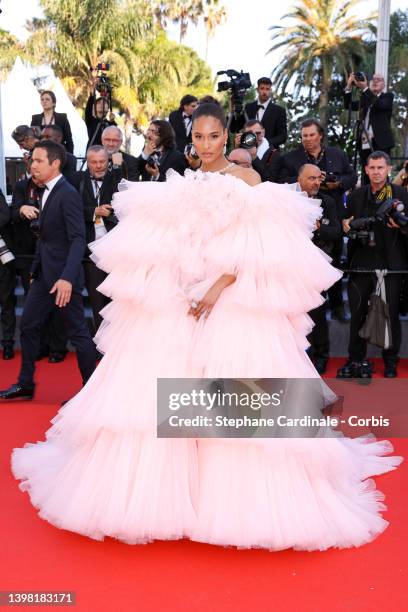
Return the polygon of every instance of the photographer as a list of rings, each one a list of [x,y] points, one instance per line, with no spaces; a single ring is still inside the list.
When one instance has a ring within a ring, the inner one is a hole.
[[[102,237],[116,225],[117,221],[111,205],[113,194],[117,191],[117,187],[120,180],[120,173],[114,170],[108,170],[109,158],[108,153],[102,145],[92,145],[87,152],[87,170],[77,172],[71,181],[78,191],[84,204],[84,212],[86,239],[87,244]],[[83,264],[85,275],[85,283],[93,313],[94,325],[94,336],[103,320],[99,312],[110,300],[96,289],[106,279],[106,273],[99,269],[89,258],[90,252],[88,247],[85,254],[86,259]]]
[[[23,152],[23,159],[26,166],[26,177],[30,177],[30,163],[32,151],[36,143],[38,143],[41,139],[41,131],[39,127],[35,126],[19,125],[14,130],[11,135],[20,148]]]
[[[296,183],[299,169],[304,163],[312,163],[320,168],[322,181],[320,191],[333,198],[336,203],[337,217],[340,223],[345,216],[344,199],[345,192],[354,187],[357,181],[357,177],[345,153],[337,147],[325,146],[323,142],[325,136],[323,127],[317,119],[312,118],[301,122],[301,137],[302,145],[282,156],[280,162],[279,182]],[[343,301],[341,279],[329,291],[329,300],[332,317],[343,323],[347,322]],[[334,266],[339,267],[343,245],[343,239],[339,238],[335,245],[332,255]]]
[[[359,126],[356,145],[359,152],[362,169],[362,179],[364,184],[370,182],[364,170],[369,154],[373,151],[381,150],[389,155],[395,144],[391,128],[391,121],[394,97],[392,93],[384,91],[385,87],[384,77],[379,74],[374,74],[368,87],[367,76],[362,73],[356,72],[349,75],[344,95],[344,105],[347,110],[359,111]],[[352,100],[352,90],[355,86],[360,92],[360,100]]]
[[[101,77],[94,74],[91,81],[93,92],[89,97],[85,109],[84,118],[88,133],[88,141],[87,148],[92,145],[101,145],[101,139],[102,133],[107,126],[116,126],[114,116],[110,109],[110,104],[109,97],[101,95],[98,99],[96,95],[101,85]]]
[[[61,128],[57,125],[51,125],[49,126],[44,126],[42,130],[42,139],[48,140],[52,140],[62,145],[63,135]],[[76,170],[77,162],[77,158],[72,154],[66,151],[66,161],[62,170],[63,176],[69,180],[75,174]]]
[[[367,273],[350,273],[348,284],[348,292],[351,315],[349,346],[349,360],[337,373],[338,378],[371,377],[371,368],[366,359],[367,341],[360,336],[359,332],[367,316],[369,298],[376,288],[377,280],[374,270],[406,271],[408,264],[407,250],[408,242],[408,218],[399,209],[405,207],[408,211],[408,194],[404,188],[390,184],[388,177],[391,170],[390,158],[386,153],[378,151],[369,155],[365,169],[370,180],[370,184],[356,190],[349,195],[347,202],[347,217],[343,222],[343,230],[349,237],[349,268],[367,271]],[[399,317],[399,303],[402,279],[402,274],[391,273],[385,276],[384,283],[391,324],[391,346],[383,351],[385,377],[392,378],[397,375],[397,366],[401,337],[401,327]]]
[[[103,145],[108,152],[109,158],[109,169],[116,170],[115,175],[119,177],[119,182],[122,178],[131,181],[138,181],[140,174],[139,162],[137,158],[127,153],[120,151],[122,145],[123,139],[122,131],[117,126],[109,126],[103,130],[101,140]]]
[[[235,146],[247,149],[250,153],[252,158],[252,166],[258,173],[261,177],[262,181],[267,181],[278,182],[280,165],[280,154],[273,144],[271,147],[268,142],[264,137],[265,131],[261,124],[256,120],[248,120],[243,129],[243,133],[235,135]],[[256,140],[247,137],[246,134],[253,134]]]
[[[16,326],[16,319],[15,308],[16,304],[15,289],[15,271],[13,251],[13,239],[12,234],[10,209],[1,190],[0,191],[0,301],[1,315],[0,319],[2,331],[3,359],[8,360],[14,358],[14,338]]]
[[[333,199],[319,191],[322,180],[321,174],[318,167],[313,164],[304,164],[299,170],[298,179],[298,183],[302,191],[306,193],[309,198],[315,198],[321,201],[322,214],[321,218],[316,220],[316,228],[313,235],[313,242],[327,254],[331,256],[336,242],[341,234],[341,225],[337,217],[336,210],[336,205]],[[311,345],[310,350],[311,357],[319,374],[323,374],[326,370],[328,360],[330,352],[328,326],[326,316],[326,301],[321,305],[308,313],[314,322],[314,328],[307,338]]]
[[[146,134],[146,141],[142,152],[138,159],[140,164],[142,180],[147,181],[157,181],[162,182],[166,180],[166,173],[170,168],[183,175],[187,165],[184,155],[176,149],[175,133],[169,122],[162,120],[154,120],[150,124]]]
[[[265,136],[270,146],[277,148],[285,143],[287,139],[287,125],[286,110],[282,107],[272,102],[271,98],[272,92],[272,80],[267,77],[263,77],[257,80],[257,89],[258,99],[245,105],[245,112],[248,119],[255,119],[260,122],[265,131]]]
[[[198,101],[196,97],[187,93],[180,101],[179,109],[171,112],[169,116],[169,121],[174,130],[176,138],[176,147],[181,153],[185,152],[186,145],[191,143],[192,114],[198,105]]]

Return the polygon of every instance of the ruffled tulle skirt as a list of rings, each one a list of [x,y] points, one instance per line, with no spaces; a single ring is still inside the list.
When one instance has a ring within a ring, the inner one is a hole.
[[[311,321],[306,312],[321,303],[321,292],[340,277],[321,252],[309,242],[317,215],[316,204],[273,185],[251,188],[231,177],[196,177],[171,179],[166,185],[138,185],[118,196],[113,205],[120,220],[117,228],[92,245],[95,262],[109,274],[100,289],[113,300],[103,311],[104,322],[97,336],[98,348],[106,354],[86,386],[57,413],[44,441],[13,450],[12,469],[42,518],[55,525],[99,540],[107,536],[133,544],[159,539],[189,538],[196,541],[247,548],[322,550],[331,547],[359,546],[373,539],[388,525],[381,512],[386,509],[371,477],[393,470],[402,459],[390,456],[392,445],[369,438],[352,440],[330,435],[320,439],[229,440],[221,439],[157,439],[156,434],[156,386],[158,377],[314,378],[318,376],[305,352]],[[235,273],[237,281],[223,291],[209,318],[197,321],[187,314],[192,299],[200,299],[221,273]]]

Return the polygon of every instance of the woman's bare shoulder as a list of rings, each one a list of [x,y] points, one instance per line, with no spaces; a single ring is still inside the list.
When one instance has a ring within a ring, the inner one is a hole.
[[[226,172],[227,173],[239,178],[251,186],[254,186],[262,182],[259,174],[251,168],[244,168],[236,165],[229,168]]]

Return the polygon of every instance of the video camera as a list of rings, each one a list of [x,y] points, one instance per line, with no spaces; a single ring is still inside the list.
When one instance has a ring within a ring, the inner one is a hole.
[[[231,104],[232,112],[236,115],[242,114],[243,109],[243,104],[246,91],[251,88],[252,85],[249,73],[244,73],[242,70],[239,72],[233,69],[229,69],[222,71],[218,71],[217,75],[226,74],[230,80],[226,81],[219,81],[217,90],[218,92],[229,91],[231,92]]]
[[[362,244],[374,247],[376,244],[373,228],[373,224],[377,221],[387,224],[391,218],[400,228],[404,228],[408,223],[408,218],[404,213],[404,204],[399,200],[395,198],[389,198],[380,204],[377,210],[373,216],[366,217],[355,219],[350,222],[350,230],[348,235],[350,239],[358,239]]]
[[[90,66],[90,72],[97,72],[97,82],[95,86],[95,89],[99,94],[101,98],[105,98],[109,102],[109,106],[111,109],[111,99],[112,87],[109,80],[108,73],[110,69],[110,63],[98,63],[96,68]]]

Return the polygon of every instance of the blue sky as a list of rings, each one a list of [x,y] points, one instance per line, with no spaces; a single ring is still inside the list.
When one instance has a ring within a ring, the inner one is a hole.
[[[270,34],[267,30],[269,26],[279,24],[282,17],[294,3],[293,0],[223,0],[229,16],[226,24],[218,29],[216,35],[210,44],[208,60],[214,72],[221,69],[234,68],[250,72],[253,82],[260,76],[269,74],[279,59],[279,55],[265,55],[270,46]],[[41,16],[41,9],[38,0],[1,0],[0,4],[3,12],[0,18],[0,27],[11,31],[20,38],[24,38],[25,34],[24,26],[25,20],[37,16]],[[191,45],[203,58],[205,51],[205,35],[203,27],[190,27],[187,35],[186,44]],[[361,17],[370,13],[378,7],[378,0],[366,0],[361,3],[358,12]],[[392,12],[398,8],[408,9],[408,0],[392,0],[391,5]],[[177,30],[172,28],[169,34],[177,40]]]

